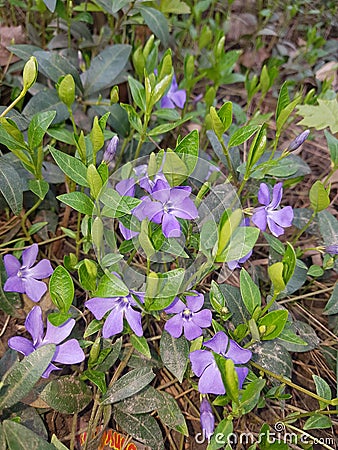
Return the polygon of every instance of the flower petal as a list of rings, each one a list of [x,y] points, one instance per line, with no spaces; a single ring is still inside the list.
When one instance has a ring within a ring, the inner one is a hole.
[[[124,311],[125,311],[125,316],[127,321],[131,328],[134,332],[139,337],[143,335],[142,323],[141,322],[142,316],[140,312],[136,311],[132,308],[131,307],[127,307]]]
[[[104,324],[102,332],[102,336],[107,339],[114,335],[121,333],[123,330],[123,309],[119,309],[115,308],[108,316]]]
[[[230,339],[228,351],[221,353],[227,358],[232,359],[235,364],[242,364],[246,363],[250,360],[252,356],[252,352],[250,350],[242,348],[238,343],[231,339]]]
[[[284,183],[280,182],[276,184],[273,189],[273,193],[272,200],[269,206],[269,209],[276,209],[279,205],[281,201],[283,193],[283,184]]]
[[[200,378],[198,385],[198,389],[200,393],[205,394],[209,393],[219,395],[225,394],[225,390],[223,382],[221,376],[221,374],[215,362],[214,364],[208,366],[205,370]]]
[[[268,226],[272,234],[277,237],[283,234],[284,234],[284,229],[275,223],[273,219],[271,217],[267,216],[267,220]]]
[[[24,282],[26,295],[33,301],[35,302],[39,302],[42,297],[46,292],[47,291],[47,287],[45,283],[41,281],[36,280],[33,278],[29,277],[27,278],[26,278]]]
[[[252,221],[261,231],[265,231],[266,230],[267,222],[267,213],[265,209],[265,207],[258,207],[252,217]]]
[[[186,305],[177,297],[176,296],[174,300],[164,311],[168,314],[177,314],[182,312],[186,307]]]
[[[43,345],[52,343],[53,344],[59,344],[69,336],[75,324],[75,320],[74,319],[70,319],[60,326],[57,327],[53,325],[48,321],[47,322],[47,328],[45,336],[42,342],[44,344]]]
[[[186,94],[185,90],[181,89],[183,90],[178,90],[170,96],[171,100],[176,104],[176,106],[182,109],[183,109],[184,105],[186,101]]]
[[[66,364],[74,364],[82,362],[85,358],[85,355],[78,342],[76,339],[71,339],[66,342],[62,344],[57,346],[52,361],[61,363]]]
[[[119,228],[121,233],[125,240],[129,240],[138,235],[140,233],[137,231],[133,231],[127,228],[120,222],[119,224]]]
[[[37,244],[33,244],[33,245],[24,250],[22,254],[22,258],[23,266],[27,267],[25,268],[30,268],[35,262],[37,258],[38,252],[38,246]]]
[[[190,311],[195,312],[199,311],[202,307],[204,303],[204,295],[201,293],[197,293],[196,291],[192,291],[195,292],[199,295],[193,296],[188,295],[186,296],[187,306]]]
[[[214,358],[211,352],[204,350],[196,350],[192,352],[191,352],[189,356],[193,371],[196,376],[200,377],[205,370],[208,366],[215,362]]]
[[[93,298],[85,302],[85,307],[89,309],[95,317],[95,318],[99,320],[102,319],[105,314],[109,311],[116,307],[117,303],[117,298]]]
[[[198,325],[199,327],[206,328],[210,326],[212,322],[212,314],[210,310],[206,309],[203,310],[194,314],[192,319],[194,323]]]
[[[115,189],[121,196],[129,196],[133,197],[135,194],[135,187],[136,183],[134,179],[133,178],[130,178],[122,180],[116,184]]]
[[[244,381],[247,375],[248,375],[249,369],[245,367],[235,367],[236,372],[237,372],[239,384],[239,389],[241,389]]]
[[[181,228],[180,224],[174,215],[166,213],[163,214],[162,223],[162,231],[165,237],[168,238],[172,237],[170,238],[180,237],[181,235]]]
[[[42,375],[42,378],[49,378],[50,373],[55,370],[59,370],[57,371],[63,370],[59,368],[54,365],[55,364],[50,363],[45,371]]]
[[[14,336],[8,340],[8,346],[12,349],[21,353],[26,356],[30,354],[35,351],[35,349],[31,341],[23,337],[18,336]]]
[[[46,278],[48,278],[53,273],[53,269],[49,260],[45,259],[43,259],[34,266],[26,271],[27,277],[31,277],[36,279],[39,280]]]
[[[259,203],[264,204],[262,205],[268,206],[270,202],[270,192],[268,187],[265,183],[261,183],[260,186],[260,188],[258,192],[258,199]]]
[[[38,306],[34,306],[29,313],[26,318],[25,323],[25,327],[32,337],[35,346],[40,344],[42,340],[43,336],[44,328],[42,317],[42,311],[40,307]]]
[[[187,340],[191,341],[202,335],[202,329],[192,320],[183,320],[183,324],[184,334]]]
[[[4,285],[4,291],[9,292],[25,293],[25,283],[24,283],[22,278],[15,275],[7,279]]]
[[[172,337],[177,338],[181,336],[182,335],[183,325],[183,319],[181,315],[177,314],[168,320],[165,325],[164,328]]]
[[[175,105],[170,99],[167,95],[163,97],[162,96],[161,103],[161,108],[165,108],[174,109],[175,107]]]
[[[176,203],[170,208],[170,212],[175,215],[175,216],[180,218],[192,220],[198,217],[198,211],[194,203],[190,198],[187,198],[182,201]]]
[[[4,264],[8,277],[16,276],[21,266],[21,264],[17,258],[10,254],[6,254],[8,255],[5,255],[3,260]]]
[[[204,345],[209,348],[215,352],[220,354],[224,354],[228,346],[229,337],[222,331],[220,331],[215,334],[211,340],[205,342]]]
[[[293,219],[294,215],[293,210],[291,206],[288,206],[276,211],[272,211],[268,213],[268,217],[270,217],[274,222],[280,226],[285,227],[290,227],[292,224]]]

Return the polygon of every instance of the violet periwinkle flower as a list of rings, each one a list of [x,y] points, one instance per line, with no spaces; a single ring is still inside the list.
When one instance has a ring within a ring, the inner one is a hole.
[[[103,326],[102,335],[104,338],[108,338],[114,335],[121,333],[123,330],[123,319],[125,318],[133,331],[139,337],[143,335],[141,320],[142,316],[140,312],[133,308],[139,305],[134,298],[135,295],[142,304],[144,301],[144,293],[132,291],[130,291],[128,295],[123,297],[101,298],[93,298],[85,302],[85,306],[92,312],[96,319],[100,320],[109,312],[108,316],[106,318]]]
[[[197,208],[189,197],[191,193],[191,187],[185,186],[180,186],[171,188],[168,183],[161,179],[158,179],[155,184],[152,190],[151,197],[143,197],[141,204],[134,209],[133,214],[141,221],[146,218],[155,223],[162,225],[162,232],[166,238],[173,237],[179,237],[181,234],[181,227],[177,218],[192,220],[198,217],[198,213]]]
[[[163,108],[167,108],[174,109],[176,106],[182,109],[183,109],[184,105],[186,101],[186,91],[182,89],[180,90],[179,91],[178,87],[175,74],[174,73],[171,85],[166,95],[162,97],[161,102],[161,107]]]
[[[215,421],[211,406],[209,402],[206,397],[203,397],[200,407],[200,421],[203,434],[207,439],[209,441],[214,431]]]
[[[338,244],[334,244],[336,245],[330,245],[325,247],[325,252],[332,255],[338,255]]]
[[[4,257],[4,263],[8,278],[4,286],[4,291],[23,293],[27,295],[32,301],[37,302],[40,300],[47,290],[46,284],[41,281],[37,281],[49,277],[53,272],[51,264],[47,259],[44,259],[39,262],[33,267],[38,254],[38,244],[34,244],[22,252],[22,265],[17,258],[9,254]]]
[[[15,336],[9,339],[8,344],[10,348],[19,352],[26,356],[32,353],[39,348],[48,344],[56,344],[56,349],[51,362],[66,364],[74,364],[82,362],[85,358],[85,355],[76,339],[71,339],[61,344],[70,334],[75,324],[75,319],[70,319],[60,326],[56,327],[47,320],[47,327],[45,336],[43,338],[44,330],[41,307],[35,305],[27,316],[25,322],[25,327],[33,339],[33,342],[26,338],[19,336]],[[50,362],[50,364],[42,375],[43,378],[48,378],[50,374],[53,370],[62,370]]]
[[[265,206],[255,208],[255,212],[252,217],[252,221],[260,230],[265,231],[267,224],[272,234],[277,237],[284,233],[284,228],[292,225],[293,217],[293,210],[291,206],[288,206],[277,210],[281,201],[283,192],[282,183],[280,182],[274,186],[273,190],[272,201],[270,198],[270,193],[269,188],[265,183],[261,183],[258,195],[258,201]]]
[[[309,135],[310,134],[310,130],[306,130],[303,132],[294,139],[289,145],[287,149],[289,152],[297,150],[305,141]]]
[[[171,305],[164,310],[168,314],[176,314],[166,322],[164,329],[175,338],[181,337],[183,330],[186,339],[193,340],[202,335],[202,328],[206,328],[210,326],[212,321],[212,314],[210,310],[206,309],[200,311],[204,303],[204,298],[203,294],[192,291],[195,295],[186,295],[186,304],[177,297]]]
[[[105,151],[104,150],[103,161],[107,164],[108,164],[112,162],[115,156],[117,149],[119,141],[119,139],[117,135],[116,134],[110,141]]]
[[[198,385],[198,389],[200,393],[205,394],[211,393],[212,394],[221,395],[225,394],[225,390],[220,371],[214,358],[213,353],[207,350],[197,350],[190,353],[190,360],[192,365],[192,369],[196,376],[200,377]],[[250,350],[242,348],[239,344],[229,338],[224,332],[221,331],[216,333],[212,339],[204,343],[203,345],[209,348],[214,352],[219,354],[228,359],[232,359],[235,365],[241,365],[246,363],[251,359],[252,353]],[[240,390],[248,373],[248,368],[240,366],[234,366],[238,376]]]

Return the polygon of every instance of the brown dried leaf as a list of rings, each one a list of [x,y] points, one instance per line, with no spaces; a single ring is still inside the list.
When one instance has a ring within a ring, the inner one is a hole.
[[[7,66],[9,59],[11,53],[7,50],[7,46],[15,44],[20,44],[25,43],[25,38],[22,26],[21,25],[16,27],[10,26],[12,27],[0,26],[0,66]],[[10,61],[12,63],[21,59],[13,55]]]

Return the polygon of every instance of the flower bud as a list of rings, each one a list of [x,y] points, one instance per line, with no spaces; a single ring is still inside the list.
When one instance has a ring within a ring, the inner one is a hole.
[[[338,244],[336,244],[334,245],[326,246],[325,248],[325,252],[332,255],[338,255]]]
[[[37,78],[38,72],[38,64],[36,59],[33,55],[26,63],[24,67],[23,74],[23,88],[25,92],[27,92],[35,82]]]
[[[115,156],[119,141],[119,139],[117,135],[113,137],[109,143],[104,153],[103,158],[103,162],[105,162],[107,164],[111,163],[113,160]]]
[[[294,139],[289,145],[287,150],[290,151],[288,152],[294,151],[300,147],[305,141],[309,135],[310,134],[310,130],[306,130],[303,132]]]
[[[206,397],[203,397],[200,407],[200,421],[203,434],[208,440],[209,441],[214,431],[215,420],[213,415],[211,406],[209,402]]]

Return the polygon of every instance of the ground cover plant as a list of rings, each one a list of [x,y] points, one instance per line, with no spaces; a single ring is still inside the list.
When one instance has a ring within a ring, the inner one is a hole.
[[[81,2],[50,0],[23,2],[11,0],[3,3],[1,20],[0,193],[1,210],[0,233],[0,449],[200,449],[334,449],[337,406],[338,221],[337,7],[335,2],[256,2],[101,0]]]

